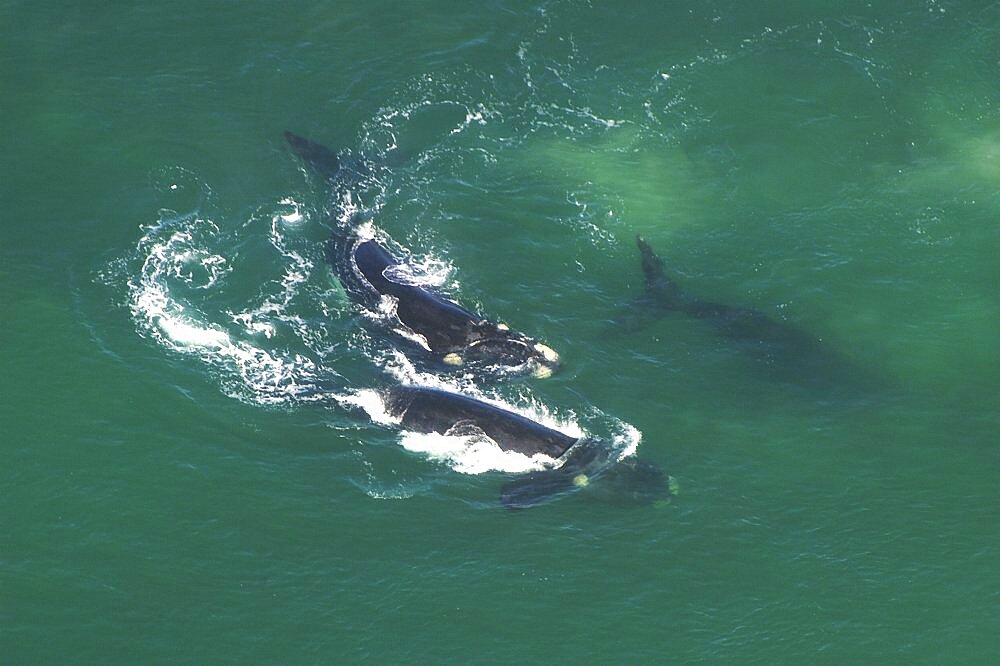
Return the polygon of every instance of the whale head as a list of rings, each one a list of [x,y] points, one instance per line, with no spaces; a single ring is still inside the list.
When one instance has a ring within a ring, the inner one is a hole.
[[[619,459],[620,450],[600,440],[585,438],[580,440],[561,457],[562,464],[558,467],[529,473],[516,478],[501,488],[501,502],[509,509],[522,509],[546,503],[580,491],[595,499],[617,506],[664,506],[680,491],[677,481],[656,464],[633,456]]]
[[[482,321],[473,328],[468,344],[461,352],[449,354],[445,357],[444,362],[452,365],[469,364],[480,366],[491,366],[503,370],[528,373],[537,378],[548,378],[559,369],[559,355],[552,348],[510,328],[506,325]]]

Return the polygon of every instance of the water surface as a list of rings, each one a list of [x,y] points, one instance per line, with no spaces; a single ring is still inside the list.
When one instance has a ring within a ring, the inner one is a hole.
[[[3,302],[0,507],[0,652],[7,661],[642,661],[983,662],[1000,648],[997,559],[1000,300],[1000,193],[1000,5],[988,2],[814,2],[602,3],[159,3],[138,7],[0,2],[0,294]],[[379,180],[358,197],[383,229],[458,300],[549,342],[563,355],[564,371],[549,380],[464,386],[562,427],[627,442],[675,477],[682,491],[667,506],[637,507],[588,491],[528,511],[506,512],[496,498],[512,463],[413,440],[323,398],[370,387],[412,371],[364,329],[324,261],[324,193],[282,144],[286,128],[373,161]],[[647,237],[676,281],[702,298],[759,310],[816,338],[872,381],[862,392],[762,371],[702,320],[675,315],[623,326],[643,284],[634,237]]]

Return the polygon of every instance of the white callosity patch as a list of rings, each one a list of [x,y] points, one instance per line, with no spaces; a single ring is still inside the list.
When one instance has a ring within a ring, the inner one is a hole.
[[[547,366],[540,365],[536,365],[532,372],[532,376],[538,379],[546,379],[552,376],[553,372],[551,368]]]
[[[460,366],[464,364],[464,359],[457,353],[452,352],[447,354],[443,356],[442,360],[445,364],[453,366]]]
[[[559,361],[559,357],[558,353],[550,347],[544,344],[536,343],[534,347],[537,352],[541,354],[545,360],[551,363],[555,363]]]

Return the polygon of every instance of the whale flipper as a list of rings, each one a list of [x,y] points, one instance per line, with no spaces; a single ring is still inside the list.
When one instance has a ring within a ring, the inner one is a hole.
[[[579,489],[573,482],[573,477],[562,473],[558,470],[547,470],[529,474],[504,485],[501,489],[501,502],[507,509],[522,509],[527,508],[551,501]]]
[[[340,169],[340,161],[336,153],[324,146],[288,131],[284,131],[284,136],[292,150],[315,172],[328,180],[333,180],[336,176]]]

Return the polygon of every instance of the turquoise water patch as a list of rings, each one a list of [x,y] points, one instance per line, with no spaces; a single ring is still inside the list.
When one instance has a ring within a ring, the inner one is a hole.
[[[0,652],[12,662],[258,661],[599,662],[713,661],[976,662],[997,651],[995,539],[998,404],[1000,103],[996,90],[998,7],[984,2],[614,5],[519,1],[478,4],[230,5],[179,2],[139,7],[6,3],[0,8],[0,84],[6,144],[0,155],[0,294],[3,298],[0,507]],[[336,207],[285,146],[283,130],[309,135],[369,170],[353,201],[416,267],[416,274],[484,315],[535,335],[560,353],[561,371],[545,381],[449,382],[559,427],[616,441],[665,473],[674,493],[654,507],[590,478],[556,501],[516,513],[500,506],[500,489],[521,473],[447,442],[406,439],[392,424],[371,420],[363,392],[405,378],[429,381],[392,353],[340,287],[322,248]],[[754,310],[819,342],[840,367],[824,375],[795,357],[769,368],[703,318],[649,309],[635,236],[642,234],[663,260],[665,273],[691,298]]]

